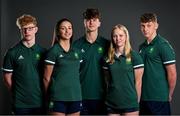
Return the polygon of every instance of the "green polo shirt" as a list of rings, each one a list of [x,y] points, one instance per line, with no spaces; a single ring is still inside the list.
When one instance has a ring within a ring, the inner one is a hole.
[[[50,65],[54,65],[54,69],[53,70],[51,79],[52,79],[50,86],[50,93],[51,101],[80,101],[82,98],[81,94],[81,90],[79,74],[80,62],[82,61],[80,51],[79,51],[76,49],[71,47],[69,51],[67,52],[66,53],[62,47],[61,47],[59,43],[57,43],[51,48],[50,48],[45,59],[45,63]]]
[[[100,36],[99,35],[94,43],[89,43],[86,39],[84,35],[83,37],[82,37],[74,42],[74,46],[79,49],[81,50],[82,54],[83,63],[82,63],[80,72],[81,86],[82,92],[82,96],[84,100],[102,100],[104,96],[104,78],[102,70],[102,60],[104,55],[108,48],[108,44],[109,44],[108,40]]]
[[[4,58],[4,61],[2,70],[6,73],[12,73],[12,81],[13,85],[12,86],[13,106],[17,108],[30,108],[41,107],[42,103],[42,68],[43,70],[42,63],[42,56],[45,50],[38,45],[36,44],[31,47],[32,48],[28,48],[21,42],[19,42],[19,43],[10,49],[9,49]]]
[[[110,72],[110,78],[107,91],[106,100],[106,104],[111,107],[116,109],[133,108],[139,108],[138,100],[135,85],[135,79],[134,70],[138,68],[143,68],[144,66],[141,56],[136,52],[135,51],[131,51],[131,60],[129,60],[125,57],[127,56],[122,55],[119,57],[118,58],[115,54],[114,58],[115,62],[113,64],[107,63],[102,67]]]
[[[144,70],[142,88],[142,95],[141,99],[145,101],[168,101],[169,89],[168,85],[167,74],[165,66],[169,64],[173,64],[176,62],[175,59],[175,54],[173,49],[167,40],[166,40],[162,37],[159,35],[157,35],[152,41],[152,42],[148,44],[146,40],[140,47],[140,54],[142,57],[144,61]]]

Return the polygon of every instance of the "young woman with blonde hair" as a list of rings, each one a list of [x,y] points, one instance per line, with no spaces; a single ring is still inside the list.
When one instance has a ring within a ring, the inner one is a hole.
[[[105,71],[109,73],[109,78],[107,81],[107,89],[106,100],[107,110],[109,115],[138,115],[139,111],[139,105],[138,103],[140,99],[141,91],[141,83],[143,71],[143,67],[144,65],[142,60],[139,54],[132,50],[129,39],[129,35],[128,31],[126,27],[120,24],[119,24],[115,26],[114,26],[111,33],[111,44],[109,49],[107,58],[105,58],[105,63],[103,67]]]

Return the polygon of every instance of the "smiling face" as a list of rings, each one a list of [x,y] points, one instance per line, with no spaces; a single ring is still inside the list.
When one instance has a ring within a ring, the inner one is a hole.
[[[72,26],[72,24],[71,23],[67,21],[64,21],[60,24],[59,29],[59,34],[61,39],[66,40],[70,40],[70,39],[72,36],[73,31]]]
[[[125,46],[126,39],[127,37],[124,31],[118,28],[117,28],[113,30],[112,37],[113,42],[116,48],[123,47]]]

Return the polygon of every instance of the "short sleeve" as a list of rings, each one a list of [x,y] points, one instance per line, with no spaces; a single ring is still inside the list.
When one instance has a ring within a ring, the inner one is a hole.
[[[5,55],[4,58],[2,70],[5,72],[13,72],[13,67],[14,69],[13,64],[13,57],[12,52],[8,51]]]
[[[175,57],[175,53],[173,49],[169,43],[167,42],[162,44],[161,43],[160,50],[159,48],[161,58],[163,62],[163,64],[167,65],[168,64],[174,64],[176,62]]]
[[[51,48],[47,51],[47,52],[45,56],[45,64],[54,65],[55,65],[56,61],[56,58],[57,54],[55,53],[55,49]]]
[[[144,67],[144,65],[143,61],[141,57],[137,52],[133,51],[132,52],[131,56],[132,55],[133,68],[135,68],[133,69],[140,68]]]

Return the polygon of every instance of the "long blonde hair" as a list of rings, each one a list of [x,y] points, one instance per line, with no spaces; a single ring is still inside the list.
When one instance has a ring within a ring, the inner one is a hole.
[[[108,52],[108,57],[107,62],[111,64],[115,63],[114,62],[115,49],[115,45],[113,39],[113,34],[115,29],[120,29],[121,30],[125,33],[126,37],[125,45],[124,49],[126,58],[127,58],[127,60],[131,61],[131,53],[130,53],[132,49],[130,44],[130,40],[129,33],[127,29],[124,25],[120,24],[118,24],[114,26],[111,32],[111,41],[110,46]]]

